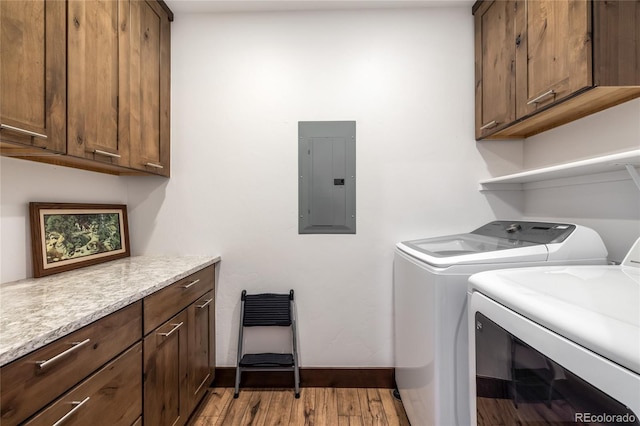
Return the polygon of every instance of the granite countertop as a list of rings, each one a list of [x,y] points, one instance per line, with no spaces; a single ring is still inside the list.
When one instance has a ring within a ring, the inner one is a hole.
[[[207,256],[193,257],[161,256],[135,256],[45,277],[28,279],[0,284],[0,367],[84,326],[137,301],[195,272],[220,261],[220,257]]]

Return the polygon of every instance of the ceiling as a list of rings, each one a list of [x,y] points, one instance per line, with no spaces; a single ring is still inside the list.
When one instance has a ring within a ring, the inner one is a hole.
[[[424,8],[437,7],[466,7],[470,9],[474,2],[473,0],[228,0],[224,1],[216,0],[164,0],[175,14],[190,13],[259,12],[284,11],[334,10],[394,9]]]

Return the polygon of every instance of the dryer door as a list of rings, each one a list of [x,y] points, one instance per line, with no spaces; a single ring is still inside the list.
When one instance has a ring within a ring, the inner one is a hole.
[[[639,425],[640,376],[569,341],[513,312],[476,292],[472,293],[470,326],[473,323],[473,342],[471,364],[475,393],[472,403],[475,407],[472,415],[479,425],[510,424],[534,425],[547,424],[623,424]],[[610,381],[615,376],[617,384]]]

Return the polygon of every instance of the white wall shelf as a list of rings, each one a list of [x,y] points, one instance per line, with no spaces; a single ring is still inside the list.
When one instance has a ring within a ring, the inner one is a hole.
[[[640,179],[637,169],[640,165],[640,149],[620,153],[605,155],[599,157],[530,170],[483,180],[479,182],[481,191],[510,190],[522,190],[556,186],[632,179],[640,190]]]

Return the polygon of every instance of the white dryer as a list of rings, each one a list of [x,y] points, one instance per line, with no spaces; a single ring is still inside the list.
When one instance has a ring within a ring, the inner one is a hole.
[[[591,229],[573,224],[512,221],[494,221],[468,233],[398,243],[395,250],[394,275],[395,379],[410,423],[417,426],[465,426],[469,424],[469,375],[468,371],[467,280],[473,274],[485,270],[530,266],[566,264],[606,264],[607,251],[599,235]]]
[[[470,408],[471,424],[487,425],[500,424],[538,425],[543,424],[620,424],[640,425],[640,238],[620,265],[548,267],[528,268],[483,272],[469,278],[469,291],[470,363]]]

